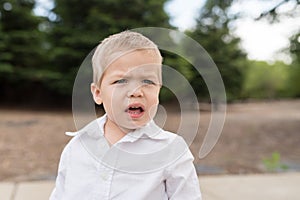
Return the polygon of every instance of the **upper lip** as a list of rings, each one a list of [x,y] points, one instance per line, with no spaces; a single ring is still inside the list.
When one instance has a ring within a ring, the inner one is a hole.
[[[141,108],[143,112],[145,110],[145,106],[143,104],[139,103],[132,103],[128,105],[125,111],[127,112],[130,108]]]

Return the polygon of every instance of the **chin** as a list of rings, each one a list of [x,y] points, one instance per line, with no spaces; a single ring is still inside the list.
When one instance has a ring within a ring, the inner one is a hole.
[[[123,128],[124,126],[124,129],[133,130],[140,128],[146,125],[149,121],[142,122],[138,121],[131,120],[133,121],[130,122],[122,125]]]

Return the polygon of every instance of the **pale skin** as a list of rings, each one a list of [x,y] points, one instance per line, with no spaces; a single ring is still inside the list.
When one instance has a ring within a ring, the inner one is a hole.
[[[154,116],[159,102],[158,98],[161,85],[161,60],[154,50],[134,50],[114,60],[106,69],[99,84],[91,83],[91,90],[94,100],[98,105],[103,104],[107,117],[107,121],[104,126],[104,135],[108,142],[112,145],[116,143],[128,133],[147,124]]]

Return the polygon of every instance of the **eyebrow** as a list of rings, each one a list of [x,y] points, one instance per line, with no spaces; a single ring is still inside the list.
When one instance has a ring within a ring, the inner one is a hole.
[[[124,73],[118,72],[114,72],[109,75],[112,77],[124,77],[125,76]]]

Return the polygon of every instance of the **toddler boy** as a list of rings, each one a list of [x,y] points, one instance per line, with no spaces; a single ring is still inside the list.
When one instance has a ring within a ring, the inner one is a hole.
[[[193,157],[182,137],[159,128],[153,121],[159,102],[159,93],[162,83],[161,78],[162,58],[157,46],[150,40],[141,34],[129,31],[125,31],[109,37],[102,41],[96,49],[92,59],[93,73],[93,82],[90,87],[94,101],[98,104],[103,104],[105,115],[95,120],[77,132],[75,137],[69,142],[62,153],[56,182],[56,186],[51,195],[50,200],[104,200],[108,199],[119,200],[165,200],[169,199],[180,200],[200,200],[201,196],[198,180],[193,163]]]

